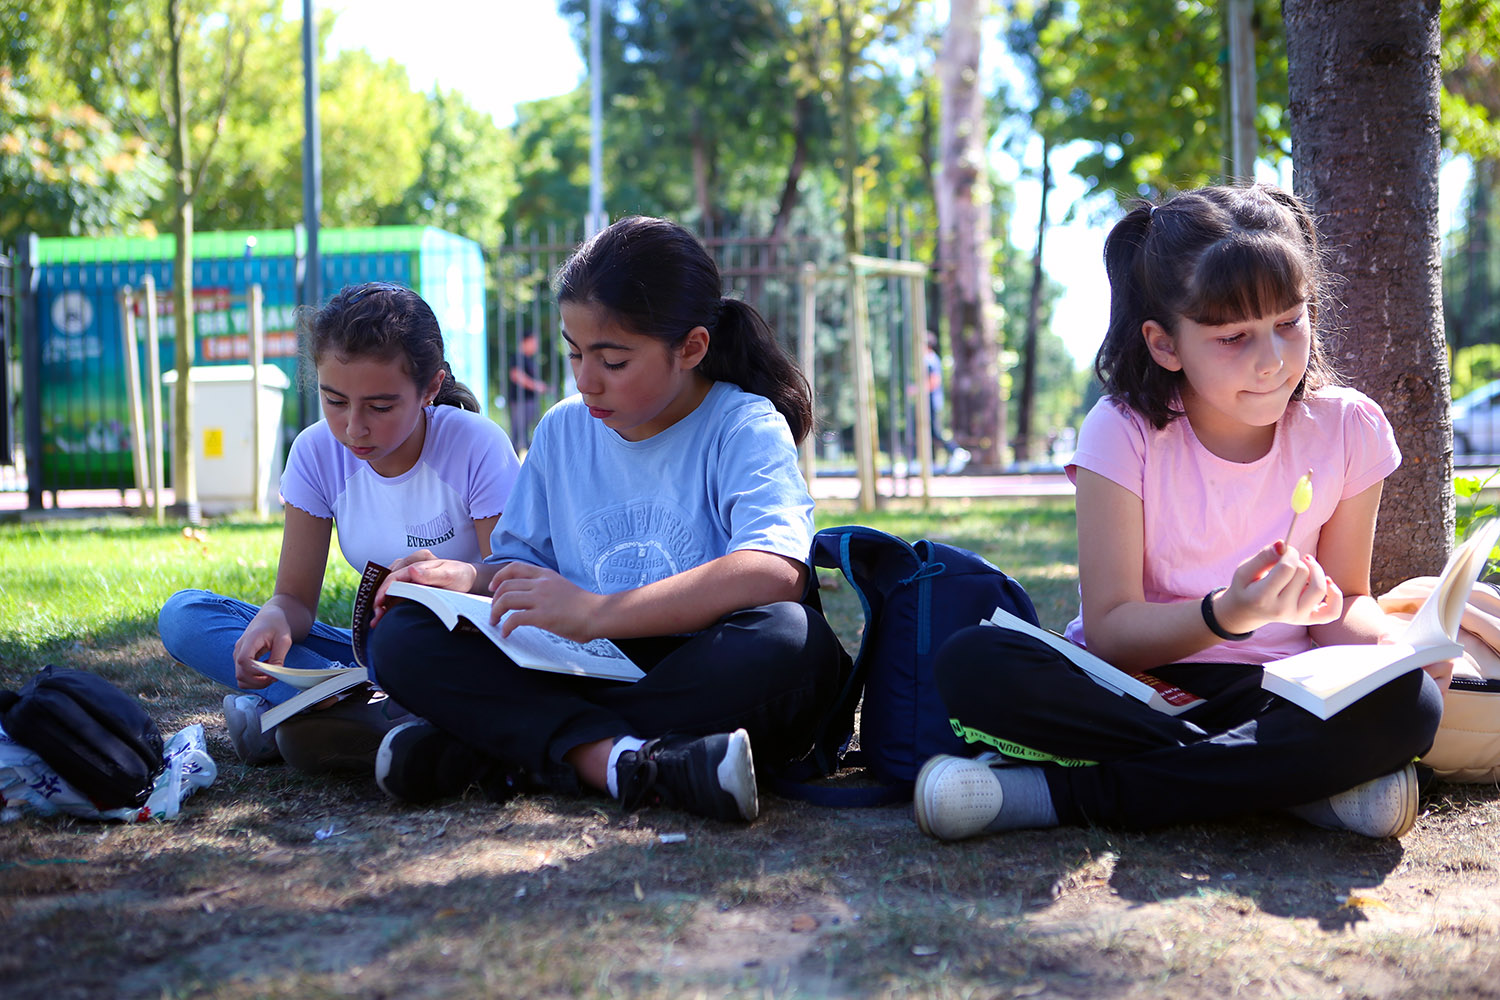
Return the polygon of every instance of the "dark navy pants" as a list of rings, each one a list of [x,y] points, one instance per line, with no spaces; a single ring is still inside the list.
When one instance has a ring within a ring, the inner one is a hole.
[[[703,735],[747,729],[758,772],[767,773],[810,750],[818,724],[837,696],[844,678],[838,640],[818,610],[791,601],[738,611],[693,635],[616,641],[648,675],[634,684],[582,678],[517,667],[481,634],[449,631],[426,607],[404,601],[393,606],[370,633],[369,658],[381,687],[413,712],[503,764],[523,768],[560,792],[577,789],[577,776],[562,758],[571,748],[627,734],[649,739],[667,734]]]
[[[1259,665],[1187,663],[1156,668],[1151,673],[1207,700],[1177,716],[1164,715],[1133,698],[1113,694],[1040,640],[1001,627],[976,625],[956,633],[940,648],[935,664],[937,686],[956,724],[973,744],[1043,764],[1056,813],[1064,824],[1094,823],[1134,828],[1213,819],[1256,810],[1297,805],[1323,798],[1399,768],[1429,750],[1443,710],[1438,685],[1422,670],[1403,675],[1326,720],[1260,688]]]

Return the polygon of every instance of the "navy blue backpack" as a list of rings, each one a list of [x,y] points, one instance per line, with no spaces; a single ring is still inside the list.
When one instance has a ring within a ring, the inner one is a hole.
[[[879,530],[857,524],[819,530],[812,545],[812,564],[839,570],[860,601],[864,617],[863,635],[848,680],[833,710],[825,717],[814,751],[776,787],[780,793],[826,805],[878,805],[909,799],[916,774],[928,757],[939,754],[972,755],[975,751],[953,733],[948,712],[937,691],[932,668],[937,648],[954,632],[988,618],[998,606],[1033,624],[1039,622],[1032,602],[1021,585],[979,555],[961,548],[923,539],[914,544]],[[806,784],[807,780],[832,774],[841,766],[863,766],[878,786],[832,787]],[[857,709],[859,721],[859,750],[849,752]]]

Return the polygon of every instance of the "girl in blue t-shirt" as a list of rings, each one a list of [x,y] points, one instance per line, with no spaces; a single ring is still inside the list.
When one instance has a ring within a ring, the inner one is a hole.
[[[811,427],[810,389],[756,309],[723,296],[717,266],[701,244],[681,226],[659,219],[625,217],[579,247],[557,275],[557,298],[578,392],[541,418],[488,560],[478,565],[448,560],[414,561],[392,578],[493,595],[492,620],[512,611],[505,628],[531,624],[579,641],[611,638],[647,673],[634,685],[519,668],[481,636],[450,632],[424,606],[379,597],[368,653],[383,687],[427,721],[393,729],[380,748],[375,775],[388,795],[414,803],[458,794],[476,782],[493,797],[507,793],[521,774],[559,792],[589,787],[618,798],[628,808],[659,801],[717,819],[748,821],[757,815],[756,764],[764,772],[805,753],[841,682],[842,649],[820,613],[802,602],[810,577],[812,502],[798,470],[796,444]]]
[[[937,682],[956,729],[1000,760],[936,757],[922,768],[915,789],[916,820],[923,831],[945,841],[1010,828],[1092,823],[1139,827],[1223,817],[1260,809],[1289,808],[1316,824],[1381,837],[1401,836],[1417,816],[1417,783],[1411,761],[1430,746],[1442,711],[1439,688],[1451,661],[1397,678],[1325,721],[1262,689],[1260,663],[1320,644],[1377,642],[1397,634],[1404,623],[1383,613],[1370,593],[1371,552],[1382,483],[1401,458],[1380,407],[1355,389],[1339,388],[1318,342],[1316,324],[1323,274],[1313,219],[1300,200],[1273,187],[1207,187],[1131,211],[1112,229],[1104,248],[1112,295],[1109,326],[1095,365],[1107,395],[1086,418],[1070,473],[1076,477],[1081,609],[1067,636],[1112,664],[1200,696],[1203,702],[1172,716],[1105,690],[1047,644],[1005,628],[965,628],[943,644],[935,664]],[[1312,467],[1315,503],[1290,526],[1293,488]]]
[[[205,676],[237,690],[223,698],[227,728],[237,754],[249,763],[269,763],[283,757],[308,771],[368,767],[381,736],[407,714],[385,699],[347,700],[324,712],[300,715],[262,735],[259,718],[265,709],[296,694],[298,690],[259,669],[261,663],[300,669],[327,669],[354,665],[350,631],[315,620],[336,520],[341,551],[358,573],[368,560],[399,567],[417,549],[469,560],[488,555],[491,531],[508,499],[520,465],[502,429],[481,415],[474,395],[451,375],[437,318],[424,300],[409,288],[385,281],[346,286],[305,322],[311,367],[316,371],[324,420],[301,431],[292,446],[281,484],[285,518],[274,595],[262,606],[196,589],[174,593],[159,614],[159,634],[169,654]]]

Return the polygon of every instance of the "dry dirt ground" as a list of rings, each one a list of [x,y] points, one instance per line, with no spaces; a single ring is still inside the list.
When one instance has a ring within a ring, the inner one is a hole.
[[[523,796],[500,806],[474,798],[424,810],[389,803],[370,779],[309,779],[281,767],[247,768],[234,761],[208,684],[188,677],[153,706],[165,729],[201,721],[220,769],[217,783],[191,797],[178,823],[131,826],[23,817],[0,824],[0,995],[8,1000],[89,997],[908,997],[1500,997],[1500,789],[1433,784],[1416,829],[1398,843],[1319,831],[1278,815],[1141,834],[1095,828],[1027,832],[943,845],[919,835],[907,807],[833,811],[769,796],[755,825],[733,828],[658,808],[626,816],[605,800]],[[110,673],[103,654],[83,650],[72,664]]]

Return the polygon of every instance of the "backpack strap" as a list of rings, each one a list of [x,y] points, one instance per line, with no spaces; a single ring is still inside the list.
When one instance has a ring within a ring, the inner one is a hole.
[[[912,801],[913,783],[901,782],[842,787],[812,784],[813,780],[826,776],[829,772],[816,772],[810,758],[793,764],[771,779],[772,790],[782,797],[805,801],[818,806],[838,808],[863,808],[876,807]],[[858,749],[846,752],[839,763],[852,767],[865,767],[864,752]]]
[[[817,785],[811,783],[836,772],[840,766],[866,767],[865,752],[849,749],[856,710],[864,690],[868,667],[863,636],[844,684],[828,713],[818,723],[818,737],[812,751],[802,760],[790,763],[771,779],[771,787],[778,795],[829,807],[857,808],[882,806],[910,800],[913,785],[907,782],[841,787]],[[881,593],[865,589],[860,581],[867,575],[855,568],[863,562],[858,551],[873,542],[885,547],[894,542],[910,547],[906,542],[882,531],[860,525],[847,525],[819,530],[814,537],[811,554],[813,566],[838,570],[860,601],[867,638],[873,617],[880,612]],[[913,566],[919,571],[923,560],[912,550]]]

